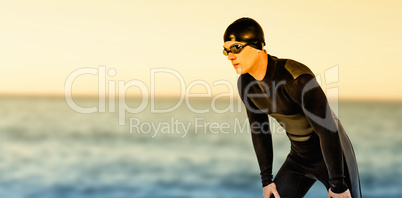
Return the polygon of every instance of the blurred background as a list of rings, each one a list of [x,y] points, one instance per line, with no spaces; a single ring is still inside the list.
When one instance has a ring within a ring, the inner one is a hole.
[[[256,19],[264,29],[268,53],[277,57],[294,59],[307,65],[321,78],[322,86],[333,99],[332,105],[349,135],[356,151],[364,197],[402,197],[402,171],[401,145],[402,93],[398,88],[402,61],[397,55],[402,50],[400,1],[340,1],[336,2],[318,1],[201,1],[20,1],[0,1],[0,65],[0,174],[0,197],[21,198],[46,197],[105,197],[116,198],[141,197],[262,197],[259,170],[252,146],[249,132],[239,130],[246,121],[245,111],[237,97],[237,74],[222,53],[223,34],[227,26],[240,17],[247,16]],[[278,169],[289,151],[289,140],[275,121],[271,120],[275,147],[274,174]],[[305,197],[326,197],[324,186],[317,182]],[[91,113],[84,113],[71,106],[68,101],[86,109],[97,108]],[[155,109],[173,109],[167,112],[155,112]],[[152,73],[163,68],[168,72]],[[188,100],[181,101],[185,95]]]

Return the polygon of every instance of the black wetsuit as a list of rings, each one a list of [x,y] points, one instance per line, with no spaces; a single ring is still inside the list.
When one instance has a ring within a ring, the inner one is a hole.
[[[350,183],[348,171],[344,169],[344,160],[336,123],[337,119],[331,111],[324,93],[316,81],[313,73],[305,65],[290,59],[281,59],[268,55],[268,64],[266,74],[263,80],[259,81],[248,74],[241,75],[238,80],[238,87],[240,96],[246,108],[252,133],[252,140],[259,164],[263,186],[270,184],[273,178],[272,173],[273,151],[271,133],[269,129],[268,114],[276,119],[286,131],[291,143],[291,150],[286,160],[277,174],[274,181],[281,197],[303,197],[317,179],[337,194],[349,189]]]

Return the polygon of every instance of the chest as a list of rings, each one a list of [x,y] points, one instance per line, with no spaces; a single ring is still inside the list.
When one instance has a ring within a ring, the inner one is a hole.
[[[287,81],[284,80],[280,81],[273,81],[269,82],[259,81],[250,82],[245,90],[248,97],[255,105],[259,109],[264,112],[268,114],[282,114],[287,115],[294,114],[302,112],[300,106],[293,101],[290,97],[288,92],[289,90],[288,86]]]

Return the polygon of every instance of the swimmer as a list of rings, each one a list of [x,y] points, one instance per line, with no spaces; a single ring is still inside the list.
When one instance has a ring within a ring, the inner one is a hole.
[[[263,191],[263,198],[275,197],[290,198],[303,197],[317,180],[323,183],[328,191],[328,197],[339,198],[361,198],[361,192],[356,160],[352,146],[340,122],[329,106],[328,101],[323,91],[317,82],[314,75],[308,67],[294,60],[279,58],[271,55],[264,49],[265,41],[263,30],[257,22],[250,18],[240,18],[229,25],[224,34],[224,54],[232,64],[235,70],[240,76],[238,80],[238,88],[239,94],[245,106],[251,129],[251,138],[259,165]],[[291,150],[274,179],[272,173],[273,150],[271,133],[269,127],[268,114],[276,119],[286,131],[288,137],[291,143]]]

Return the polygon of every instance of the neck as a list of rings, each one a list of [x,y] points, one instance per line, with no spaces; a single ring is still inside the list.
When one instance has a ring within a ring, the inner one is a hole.
[[[259,56],[253,71],[249,71],[248,73],[255,78],[255,79],[260,81],[264,79],[267,69],[268,59],[267,54],[265,50],[264,50],[259,53]]]

